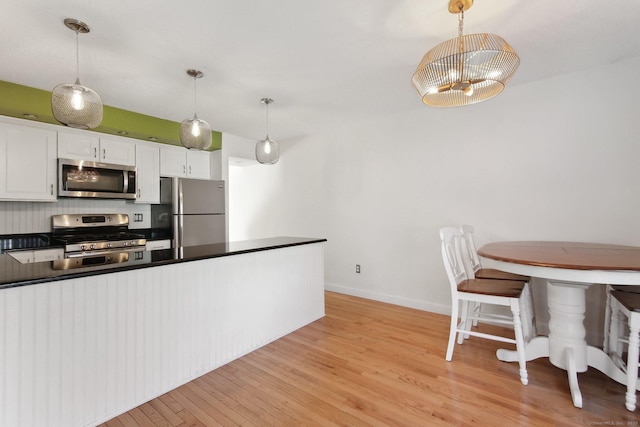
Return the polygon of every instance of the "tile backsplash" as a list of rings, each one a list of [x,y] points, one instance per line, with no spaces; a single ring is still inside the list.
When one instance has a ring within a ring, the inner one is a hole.
[[[143,228],[150,228],[150,204],[137,204],[121,200],[81,199],[60,199],[56,202],[47,203],[41,202],[8,202],[0,201],[0,234],[18,234],[51,232],[51,216],[61,214],[86,214],[109,213],[120,213],[129,214],[130,229]],[[133,221],[141,218],[141,221]]]

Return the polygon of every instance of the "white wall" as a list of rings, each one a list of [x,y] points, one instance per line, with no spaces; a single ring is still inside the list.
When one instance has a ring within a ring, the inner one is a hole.
[[[633,82],[640,58],[633,58],[626,61],[534,83],[508,86],[502,95],[483,103],[462,108],[440,109],[425,107],[416,99],[416,109],[335,128],[328,125],[325,132],[285,144],[281,161],[275,167],[279,189],[272,194],[272,205],[264,209],[264,233],[326,237],[326,277],[327,289],[449,314],[450,296],[439,252],[438,228],[444,225],[467,223],[475,225],[478,246],[490,241],[534,239],[588,241],[640,245],[639,201],[640,122],[635,100],[640,96],[640,86],[623,82]],[[237,190],[247,197],[256,197],[249,179],[239,178],[240,189],[230,182],[233,197]],[[595,303],[601,296],[601,288],[591,287],[587,297]],[[363,272],[355,274],[355,264],[360,264]],[[607,84],[613,76],[618,85]]]
[[[285,235],[305,237],[324,237],[321,192],[322,181],[320,172],[324,158],[319,145],[313,143],[307,138],[284,141],[278,140],[281,152],[280,160],[274,165],[260,165],[254,159],[254,149],[256,141],[232,135],[223,134],[222,161],[228,183],[228,201],[229,241],[242,240]]]
[[[327,215],[327,281],[344,290],[447,313],[450,299],[439,251],[438,227],[466,222],[476,226],[478,245],[495,240],[578,240],[640,245],[640,226],[637,220],[640,210],[639,183],[640,131],[635,100],[640,93],[638,86],[615,89],[601,85],[605,79],[615,75],[617,81],[631,81],[640,58],[598,69],[521,86],[508,87],[503,94],[482,104],[454,109],[437,109],[425,107],[386,118],[347,126],[325,140],[329,146],[328,157],[341,159],[327,176],[332,180],[325,197],[327,208],[336,214]],[[362,274],[354,274],[355,263],[362,264]]]

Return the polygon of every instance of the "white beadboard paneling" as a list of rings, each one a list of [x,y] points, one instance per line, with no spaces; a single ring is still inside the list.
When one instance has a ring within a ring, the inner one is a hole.
[[[34,306],[33,315],[35,319],[35,329],[32,337],[33,341],[34,361],[34,387],[38,378],[46,378],[49,373],[47,355],[50,354],[49,323],[49,306],[50,302],[49,289],[45,289],[41,292],[35,293],[34,298]],[[34,412],[33,425],[45,425],[47,421],[46,418],[49,412],[48,390],[44,387],[35,387],[33,390],[34,396],[33,400]]]
[[[0,345],[0,425],[5,425],[7,420],[7,412],[6,408],[7,400],[6,392],[8,381],[9,381],[6,375],[6,369],[1,368],[9,363],[8,359],[6,346]],[[0,292],[0,311],[3,313],[4,317],[0,319],[0,343],[4,343],[7,342],[6,332],[7,324],[7,320],[11,317],[7,306],[9,294],[7,293]]]
[[[0,234],[13,234],[46,233],[51,232],[51,216],[62,214],[123,213],[129,215],[130,223],[130,228],[150,228],[150,205],[144,204],[136,204],[122,200],[80,199],[61,199],[54,203],[24,202],[0,202]],[[143,222],[133,222],[134,213],[143,213]]]
[[[0,298],[0,426],[68,427],[98,424],[220,366],[323,316],[324,312],[324,243],[311,244],[237,255],[2,290]]]
[[[19,407],[21,388],[21,371],[23,367],[21,364],[20,354],[21,338],[20,330],[24,328],[29,328],[32,323],[28,321],[22,322],[20,318],[21,310],[21,294],[17,292],[10,292],[5,301],[4,308],[7,312],[2,321],[5,331],[5,343],[11,343],[11,346],[7,345],[2,352],[4,356],[2,363],[3,368],[11,366],[14,369],[3,369],[4,373],[3,391],[4,397],[3,413],[4,419],[2,425],[20,425],[21,421],[20,416],[24,414],[24,408]],[[12,408],[18,408],[17,412]],[[29,376],[26,372],[24,376]]]
[[[48,374],[43,381],[42,388],[48,391],[48,413],[42,416],[47,419],[49,425],[60,425],[61,415],[61,402],[62,376],[62,312],[63,308],[62,299],[63,282],[55,282],[48,285],[48,324],[49,346],[48,352],[45,356],[47,361]],[[40,292],[44,293],[44,289]]]

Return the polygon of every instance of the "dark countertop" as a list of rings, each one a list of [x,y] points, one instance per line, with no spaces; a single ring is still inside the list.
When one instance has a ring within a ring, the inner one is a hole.
[[[152,251],[130,252],[129,261],[120,263],[89,266],[71,269],[55,269],[55,261],[21,264],[7,253],[0,254],[0,289],[16,287],[69,279],[158,266],[234,255],[321,242],[326,242],[323,238],[279,237],[232,242],[198,246],[184,247],[180,251],[172,249]]]

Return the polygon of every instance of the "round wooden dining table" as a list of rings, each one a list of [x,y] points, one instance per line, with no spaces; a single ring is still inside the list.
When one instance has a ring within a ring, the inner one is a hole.
[[[584,372],[590,367],[597,369],[621,384],[626,384],[626,375],[602,349],[587,345],[584,322],[586,289],[593,284],[630,285],[640,285],[640,247],[592,243],[544,241],[515,241],[511,242],[495,242],[484,245],[477,252],[483,259],[483,267],[539,278],[546,279],[549,316],[549,335],[533,337],[526,345],[526,360],[532,360],[547,356],[552,364],[567,371],[568,379],[574,406],[582,408],[582,395],[579,388],[577,373]],[[500,349],[497,354],[499,359],[505,361],[518,361],[516,351]]]

